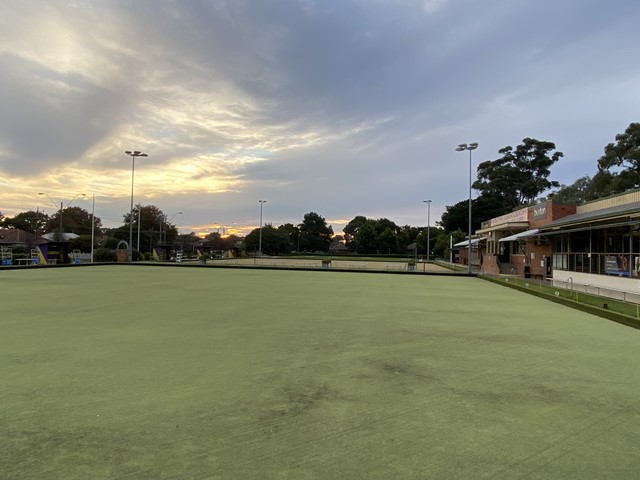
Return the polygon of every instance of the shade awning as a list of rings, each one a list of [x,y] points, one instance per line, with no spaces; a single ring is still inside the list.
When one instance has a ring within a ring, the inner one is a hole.
[[[535,235],[539,232],[539,229],[533,229],[521,232],[520,232],[516,234],[499,239],[498,242],[514,241],[520,239],[520,238],[524,238]]]
[[[464,241],[454,244],[453,247],[458,247],[465,246],[465,247],[469,246],[469,242],[468,240],[464,240]],[[471,245],[474,245],[486,239],[484,238],[477,238],[471,240]]]

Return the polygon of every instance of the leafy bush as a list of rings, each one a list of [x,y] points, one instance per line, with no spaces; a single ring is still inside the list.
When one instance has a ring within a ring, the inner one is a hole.
[[[116,260],[115,252],[113,250],[106,248],[99,248],[94,251],[94,262],[115,262]]]

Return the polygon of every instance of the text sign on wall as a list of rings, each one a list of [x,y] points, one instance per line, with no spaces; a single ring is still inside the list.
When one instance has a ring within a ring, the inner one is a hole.
[[[547,202],[545,202],[540,204],[533,207],[533,220],[542,220],[546,218],[547,214]]]
[[[494,226],[503,224],[511,222],[528,222],[528,208],[524,208],[489,220],[490,226]]]

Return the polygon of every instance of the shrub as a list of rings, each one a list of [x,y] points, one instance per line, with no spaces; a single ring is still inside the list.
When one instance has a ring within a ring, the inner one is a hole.
[[[115,251],[111,250],[107,248],[99,248],[94,251],[94,262],[115,262],[116,260]]]

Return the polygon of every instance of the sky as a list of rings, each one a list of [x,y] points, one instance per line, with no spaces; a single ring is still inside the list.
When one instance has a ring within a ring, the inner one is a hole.
[[[158,206],[182,233],[223,231],[243,235],[259,226],[261,205],[264,224],[300,223],[307,212],[319,213],[338,233],[353,217],[388,218],[399,225],[434,226],[447,206],[469,198],[469,154],[454,150],[459,143],[479,142],[471,158],[474,175],[478,163],[499,158],[498,149],[530,137],[553,142],[565,156],[552,168],[550,179],[569,185],[584,174],[593,175],[604,148],[631,123],[640,121],[639,2],[635,0],[66,0],[3,0],[0,29],[0,210],[6,217],[37,208],[53,215],[61,203],[93,210],[107,228],[120,226],[130,207],[133,175],[134,204]],[[139,150],[149,156],[132,161],[126,150]]]

